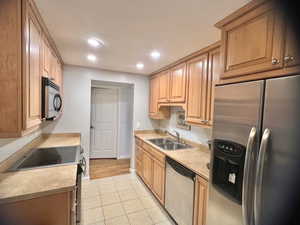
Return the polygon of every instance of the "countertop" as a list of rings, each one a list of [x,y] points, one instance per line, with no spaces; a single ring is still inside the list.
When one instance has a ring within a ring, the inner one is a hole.
[[[206,179],[207,181],[209,178],[209,170],[207,167],[207,163],[211,162],[210,161],[210,153],[209,148],[203,145],[192,143],[190,141],[190,144],[195,147],[192,148],[173,151],[164,150],[153,144],[149,141],[147,140],[154,138],[164,138],[168,136],[166,135],[155,133],[154,131],[152,132],[137,132],[136,131],[135,136],[163,153],[167,156],[173,159],[189,169],[193,171],[198,175]]]
[[[1,173],[0,174],[0,203],[6,203],[34,198],[51,194],[64,192],[73,190],[76,184],[77,170],[77,165],[66,165],[49,167],[34,169],[12,172],[5,172],[14,162],[34,148],[44,148],[66,146],[76,146],[80,145],[80,134],[49,134],[40,136],[14,154],[8,159],[1,163],[0,168]]]

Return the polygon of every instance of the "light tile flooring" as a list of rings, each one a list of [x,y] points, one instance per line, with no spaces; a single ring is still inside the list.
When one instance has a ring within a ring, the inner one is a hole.
[[[158,202],[152,195],[139,178],[133,173],[111,177],[91,180],[84,180],[82,186],[82,225],[175,225]]]

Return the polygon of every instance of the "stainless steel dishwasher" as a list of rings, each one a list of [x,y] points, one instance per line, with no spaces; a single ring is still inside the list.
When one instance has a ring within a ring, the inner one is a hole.
[[[195,173],[170,158],[166,157],[166,177],[165,200],[165,207],[169,213],[171,215],[178,225],[192,225],[193,223],[194,196],[194,187]]]

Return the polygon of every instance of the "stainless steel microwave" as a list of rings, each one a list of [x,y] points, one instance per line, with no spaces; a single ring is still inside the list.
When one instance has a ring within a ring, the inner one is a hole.
[[[62,105],[62,99],[60,93],[60,87],[53,82],[48,78],[46,77],[42,77],[42,118],[48,120],[53,120],[57,118],[61,111]]]

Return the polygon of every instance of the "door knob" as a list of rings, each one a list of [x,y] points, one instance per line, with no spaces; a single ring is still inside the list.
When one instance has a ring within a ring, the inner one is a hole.
[[[90,129],[94,129],[94,126],[90,126]]]

